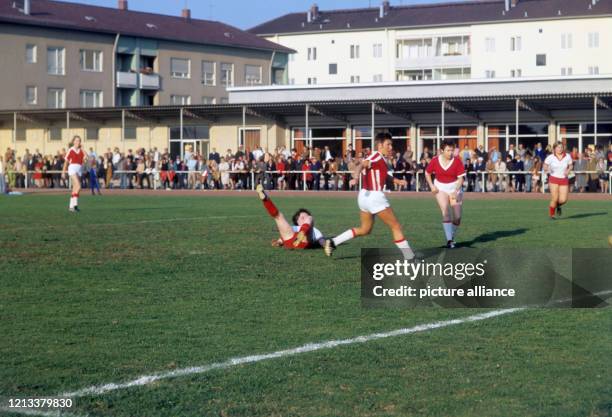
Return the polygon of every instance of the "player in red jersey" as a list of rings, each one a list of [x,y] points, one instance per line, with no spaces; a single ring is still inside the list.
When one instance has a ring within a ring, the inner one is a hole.
[[[426,179],[432,192],[435,196],[443,216],[443,227],[447,243],[447,248],[455,248],[455,236],[461,221],[463,194],[462,187],[465,176],[465,169],[463,164],[458,156],[454,156],[455,144],[449,140],[444,140],[442,146],[442,151],[440,155],[433,158],[426,169]],[[432,182],[432,174],[436,176]]]
[[[558,217],[562,214],[561,206],[567,203],[569,190],[569,181],[568,176],[573,166],[573,162],[571,156],[565,152],[562,142],[557,142],[554,147],[553,153],[546,158],[544,162],[544,171],[549,175],[548,180],[551,196],[551,200],[549,206],[549,215],[551,219],[555,218],[555,212]]]
[[[368,235],[372,229],[375,217],[379,217],[391,230],[395,244],[401,251],[405,259],[414,259],[414,254],[403,234],[401,226],[383,192],[388,175],[392,177],[394,183],[402,186],[406,186],[406,181],[394,178],[388,167],[385,157],[392,156],[392,136],[387,133],[379,133],[375,140],[377,151],[372,153],[359,164],[357,171],[361,171],[362,188],[359,193],[358,202],[361,223],[359,227],[350,229],[335,237],[325,241],[324,249],[327,256],[331,256],[337,246],[356,237]]]
[[[314,221],[310,212],[306,209],[299,209],[292,218],[293,226],[287,221],[283,214],[279,211],[263,188],[262,184],[258,184],[256,188],[257,193],[264,206],[270,215],[275,220],[280,236],[281,237],[271,242],[273,246],[282,247],[289,249],[307,249],[323,246],[325,240],[322,234],[318,229],[314,227]]]
[[[79,212],[78,203],[78,198],[81,187],[81,179],[83,162],[87,158],[87,154],[81,147],[81,138],[78,136],[74,136],[72,141],[70,144],[70,148],[65,157],[65,161],[62,174],[65,178],[67,173],[71,180],[72,186],[72,190],[69,208],[71,212]]]

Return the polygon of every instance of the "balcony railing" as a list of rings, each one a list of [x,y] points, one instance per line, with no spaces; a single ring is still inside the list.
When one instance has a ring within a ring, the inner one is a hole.
[[[129,72],[125,72],[117,71],[117,87],[122,88],[138,88],[138,74],[134,72],[135,73]]]
[[[410,58],[396,59],[395,63],[396,69],[423,69],[439,67],[467,67],[471,65],[471,55],[443,55],[441,56],[409,57]]]
[[[140,88],[143,89],[154,90],[158,90],[160,87],[160,76],[157,74],[142,74],[141,72],[140,77]]]

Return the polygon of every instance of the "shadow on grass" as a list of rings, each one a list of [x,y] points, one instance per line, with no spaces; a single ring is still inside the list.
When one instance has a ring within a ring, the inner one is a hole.
[[[608,212],[595,212],[593,213],[587,213],[577,214],[566,217],[561,217],[561,219],[579,219],[591,217],[598,216],[608,215]]]
[[[474,244],[492,242],[504,238],[520,235],[525,233],[530,229],[524,228],[518,228],[520,229],[498,231],[482,234],[478,236],[470,241],[464,241],[458,243],[457,247],[473,247]]]

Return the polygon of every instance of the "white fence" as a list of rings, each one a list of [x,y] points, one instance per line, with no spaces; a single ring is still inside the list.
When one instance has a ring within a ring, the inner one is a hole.
[[[317,174],[321,176],[325,174],[321,171],[310,171],[297,170],[293,171],[224,171],[220,174],[238,174],[250,176],[250,187],[253,191],[255,187],[255,177],[259,175],[264,176],[267,174],[295,174],[302,175],[303,191],[308,190],[307,176]],[[498,180],[509,181],[509,177],[513,175],[534,176],[534,172],[518,171],[484,171],[480,172],[471,172],[466,174],[477,177],[481,185],[479,188],[481,193],[487,192],[486,186],[489,175],[496,175]],[[161,172],[154,169],[148,172],[128,171],[114,171],[112,179],[116,180],[118,176],[126,174],[139,175],[143,174],[148,176],[149,182],[152,178],[153,189],[159,189],[161,180]],[[14,172],[14,174],[20,174],[25,176],[24,180],[25,189],[29,188],[31,179],[34,174],[61,174],[62,171],[28,171],[24,172]],[[415,181],[415,192],[422,192],[421,187],[423,184],[421,177],[425,177],[423,171],[410,171],[402,173],[412,175]],[[170,171],[176,174],[193,175],[200,176],[200,180],[208,171]],[[547,174],[542,171],[540,174],[541,178],[541,192],[546,194]],[[575,175],[602,174],[599,171],[574,171],[571,173]],[[608,176],[608,193],[612,195],[612,171],[604,173]],[[335,175],[355,174],[351,171],[335,171]],[[359,176],[359,188],[361,188],[361,176]],[[467,185],[464,181],[464,192]],[[401,172],[395,172],[396,175]]]

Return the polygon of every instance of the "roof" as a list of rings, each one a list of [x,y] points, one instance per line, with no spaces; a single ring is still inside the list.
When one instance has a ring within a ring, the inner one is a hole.
[[[279,34],[373,29],[441,26],[495,22],[528,21],[526,20],[578,17],[592,17],[612,14],[612,0],[600,0],[593,6],[591,0],[519,0],[517,5],[505,13],[505,0],[477,0],[472,1],[405,6],[391,6],[384,18],[379,18],[379,8],[371,8],[319,11],[316,20],[308,24],[306,12],[288,14],[251,28],[249,32],[262,36]]]
[[[31,15],[25,15],[19,8],[23,4],[23,0],[0,0],[0,22],[101,33],[115,34],[191,43],[212,45],[291,53],[291,49],[271,42],[229,25],[216,21],[203,20],[191,18],[189,20],[179,16],[173,16],[72,3],[47,0],[31,0]]]

